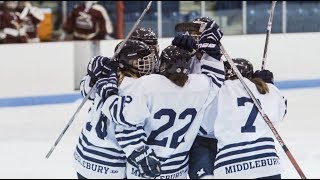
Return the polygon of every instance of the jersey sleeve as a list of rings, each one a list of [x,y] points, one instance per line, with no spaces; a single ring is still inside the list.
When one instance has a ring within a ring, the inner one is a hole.
[[[111,119],[117,124],[118,124],[126,126],[134,126],[144,122],[147,117],[148,119],[151,115],[147,106],[146,98],[143,96],[138,95],[138,96],[133,95],[121,96],[115,95],[111,95],[113,96],[108,97],[104,104],[102,108],[102,112],[110,119]]]
[[[269,91],[273,91],[274,96],[279,100],[277,100],[278,104],[278,110],[279,108],[278,113],[279,113],[277,119],[277,121],[282,121],[287,113],[287,99],[283,96],[278,88],[272,84],[268,83],[269,89]]]
[[[89,75],[87,75],[81,80],[80,85],[80,92],[83,97],[83,98],[87,96],[87,95],[90,91],[93,88],[88,84],[90,84],[91,78]],[[94,100],[95,98],[95,93],[92,93],[89,97],[88,99],[90,100]]]
[[[143,127],[146,119],[150,117],[151,115],[147,106],[146,98],[143,96],[125,96],[111,95],[104,103],[102,109],[102,113],[109,119],[110,119],[116,123],[116,130],[115,135],[117,140],[119,144],[123,149],[128,158],[133,151],[145,145],[146,143],[146,135],[145,131]]]
[[[132,153],[133,151],[142,147],[146,145],[147,137],[144,129],[143,124],[139,124],[141,125],[131,126],[116,125],[115,136],[121,148],[122,148],[128,158]]]
[[[224,65],[222,60],[218,60],[212,57],[205,53],[204,53],[200,62],[201,64],[201,73],[204,74],[209,77],[213,88],[221,88],[225,79]]]

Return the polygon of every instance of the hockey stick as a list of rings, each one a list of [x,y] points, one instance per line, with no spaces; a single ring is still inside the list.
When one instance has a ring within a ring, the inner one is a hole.
[[[306,177],[291,153],[280,136],[270,120],[263,110],[260,104],[257,100],[254,95],[244,81],[243,77],[236,66],[233,61],[227,53],[221,43],[219,43],[219,45],[221,49],[221,51],[226,58],[233,70],[236,74],[241,83],[244,87],[246,91],[253,101],[255,106],[257,107],[260,114],[269,127],[273,133],[286,154],[298,173],[302,179],[306,179]]]
[[[59,136],[50,150],[47,154],[46,157],[48,159],[54,150],[57,145],[60,141],[62,137],[65,133],[73,121],[80,110],[93,92],[95,92],[96,86],[95,84],[86,96],[82,101],[80,105],[75,112],[72,117],[69,121],[67,125]],[[150,0],[147,6],[142,13],[130,31],[126,37],[119,46],[118,48],[111,59],[111,61],[114,61],[115,57],[119,54],[124,45],[128,40],[131,36],[131,35],[137,27],[141,20],[145,15],[148,10],[149,10],[152,3]]]
[[[269,38],[271,31],[272,27],[272,23],[273,17],[275,6],[277,1],[272,1],[272,2],[269,18],[267,28],[266,38],[265,43],[263,55],[262,65],[261,70],[264,70],[265,68],[267,56],[268,45],[269,43]]]

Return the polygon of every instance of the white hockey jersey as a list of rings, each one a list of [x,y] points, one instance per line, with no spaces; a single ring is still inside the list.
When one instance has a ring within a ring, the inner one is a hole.
[[[210,138],[214,138],[213,130],[213,126],[214,122],[211,116],[212,112],[217,110],[214,104],[211,104],[214,102],[210,102],[212,103],[207,107],[206,111],[205,109],[204,118],[201,127],[200,127],[198,135],[203,137]],[[201,66],[202,64],[200,60],[194,55],[191,60],[190,67],[192,75],[193,74],[200,74],[201,72]],[[219,81],[223,81],[221,78]]]
[[[215,120],[214,125],[214,132],[215,136],[218,140],[218,152],[215,163],[214,176],[217,178],[258,178],[276,175],[281,173],[280,161],[275,148],[274,135],[254,105],[252,100],[247,93],[239,79],[235,80],[226,80],[214,102],[217,108],[216,111],[212,111],[212,118]],[[283,119],[287,110],[287,104],[286,100],[275,86],[271,84],[267,84],[269,88],[269,93],[263,95],[259,93],[254,83],[244,77],[245,82],[253,93],[255,97],[259,100],[264,111],[272,122],[276,122]]]
[[[122,179],[126,177],[126,157],[115,137],[115,123],[101,114],[101,107],[103,103],[98,94],[94,93],[89,98],[90,100],[94,100],[93,105],[90,109],[90,117],[86,120],[85,127],[83,127],[74,155],[74,167],[76,171],[86,178],[95,179]],[[80,84],[80,92],[84,98],[91,89],[89,85],[90,80],[90,76],[86,75],[82,80]],[[125,88],[123,83],[119,87],[119,94],[130,93],[135,89]],[[131,87],[127,85],[132,83],[136,80],[133,78],[125,77],[126,87]]]
[[[127,157],[135,150],[146,144],[153,149],[160,160],[162,167],[162,174],[159,178],[175,179],[176,178],[186,178],[188,171],[188,153],[199,130],[203,117],[204,111],[208,105],[216,96],[224,80],[224,68],[223,63],[208,56],[204,55],[201,68],[203,74],[190,74],[187,82],[184,87],[177,86],[164,76],[155,74],[141,77],[129,85],[134,89],[133,93],[127,93],[126,96],[119,96],[113,95],[107,99],[102,108],[102,112],[109,118],[117,123],[116,130],[116,137]],[[127,178],[138,178],[139,174],[137,169],[129,164],[127,166]],[[126,81],[121,82],[126,86]]]

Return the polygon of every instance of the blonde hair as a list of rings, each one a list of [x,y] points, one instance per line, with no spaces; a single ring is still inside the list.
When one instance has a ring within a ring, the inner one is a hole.
[[[269,89],[266,83],[260,78],[250,78],[249,80],[253,83],[254,83],[256,87],[260,94],[265,94],[269,93]],[[238,77],[236,76],[234,76],[228,79],[233,80],[238,79]]]
[[[125,76],[126,76],[134,78],[138,78],[139,77],[135,74],[129,71],[123,70],[124,69],[119,69],[118,74],[118,86],[120,86]]]
[[[260,78],[253,78],[249,80],[254,83],[256,86],[256,87],[260,94],[265,94],[269,93],[269,89],[266,83]]]

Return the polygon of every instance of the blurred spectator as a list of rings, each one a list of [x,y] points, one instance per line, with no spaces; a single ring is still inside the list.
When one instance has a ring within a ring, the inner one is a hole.
[[[0,43],[26,43],[27,41],[25,28],[22,27],[22,22],[19,18],[19,14],[16,10],[18,3],[18,1],[4,1],[3,6],[3,11],[0,15]]]
[[[113,31],[113,27],[108,14],[105,8],[97,3],[97,1],[85,1],[83,3],[76,5],[69,15],[63,27],[65,32],[60,39],[70,39],[65,36],[72,34],[72,39],[77,40],[103,40],[106,36],[111,34]]]
[[[5,1],[0,1],[0,13],[2,13],[3,9],[3,2]]]
[[[19,18],[23,21],[23,25],[26,30],[27,37],[27,41],[30,42],[40,42],[40,40],[37,33],[37,27],[40,22],[44,19],[44,15],[40,10],[39,8],[32,6],[30,1],[19,1],[17,11],[20,13]]]

